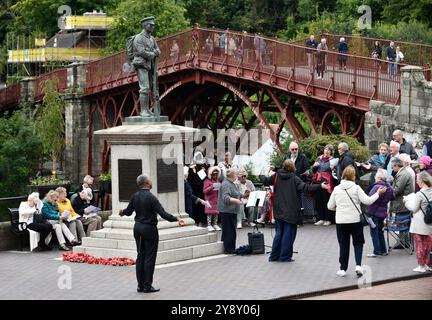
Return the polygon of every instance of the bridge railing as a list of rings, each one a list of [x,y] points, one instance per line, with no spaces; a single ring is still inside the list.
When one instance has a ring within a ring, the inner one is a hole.
[[[341,37],[344,37],[350,48],[350,52],[354,52],[359,55],[367,57],[370,57],[374,49],[375,42],[378,41],[382,48],[382,57],[386,59],[386,50],[392,40],[395,42],[395,47],[399,46],[404,56],[404,63],[407,64],[419,66],[426,66],[432,63],[432,45],[427,44],[393,40],[349,35],[345,35],[326,33],[324,33],[320,36],[327,38],[328,47],[332,50],[336,50]]]
[[[328,96],[334,99],[337,94],[344,94],[352,104],[356,97],[379,99],[393,103],[399,102],[400,97],[400,64],[397,68],[397,76],[387,77],[387,61],[353,55],[345,55],[329,51],[325,55],[325,74],[324,79],[317,79],[316,69],[319,61],[319,55],[317,50],[310,50],[302,45],[298,45],[260,36],[233,32],[229,32],[224,48],[217,47],[217,37],[226,32],[221,30],[207,29],[199,29],[200,54],[199,59],[203,62],[220,62],[224,65],[241,70],[247,70],[252,73],[252,77],[259,73],[272,77],[277,77],[307,86],[307,91],[313,93],[313,88],[319,88],[327,90]],[[341,60],[346,62],[346,69],[342,68],[340,64]],[[207,44],[211,42],[207,39],[213,39],[213,48]]]
[[[35,101],[39,101],[43,99],[45,87],[45,83],[47,80],[56,79],[58,80],[56,87],[58,91],[63,93],[67,88],[67,71],[67,68],[57,69],[50,72],[42,75],[35,79]]]
[[[159,71],[162,75],[170,69],[175,71],[188,64],[193,67],[192,60],[197,59],[202,67],[210,69],[212,64],[222,65],[222,69],[229,67],[235,70],[234,76],[243,77],[241,70],[249,72],[254,81],[261,74],[270,77],[270,83],[277,77],[288,82],[287,89],[296,83],[307,87],[307,94],[314,95],[314,88],[327,90],[327,97],[331,100],[341,94],[348,95],[348,103],[355,103],[356,97],[382,100],[396,104],[400,98],[400,84],[399,65],[396,79],[387,77],[387,61],[369,58],[369,43],[372,38],[364,39],[353,36],[345,36],[351,47],[350,53],[358,49],[359,55],[343,55],[330,50],[325,56],[326,68],[324,79],[317,79],[316,68],[318,61],[317,49],[308,54],[308,50],[304,45],[240,32],[228,32],[223,45],[220,40],[225,31],[216,29],[194,28],[157,40],[162,53],[159,59]],[[128,69],[126,51],[118,53],[86,64],[86,93],[91,94],[114,87],[137,81],[136,73]],[[36,101],[43,97],[42,85],[45,80],[54,77],[59,78],[58,90],[63,91],[67,86],[67,69],[59,69],[39,77],[36,81]],[[5,89],[0,90],[0,105],[4,105],[6,101],[19,101],[19,87],[11,87],[7,94]],[[339,35],[324,34],[328,39],[330,49],[339,42]],[[339,68],[340,60],[346,60],[346,70]],[[425,70],[425,77],[430,80],[430,73]],[[418,45],[420,47],[428,48],[432,46]],[[423,59],[429,54],[422,54]]]
[[[11,85],[4,88],[0,89],[0,109],[1,109],[10,105],[16,104],[20,99],[20,93],[21,87],[20,83],[16,83],[16,84]]]

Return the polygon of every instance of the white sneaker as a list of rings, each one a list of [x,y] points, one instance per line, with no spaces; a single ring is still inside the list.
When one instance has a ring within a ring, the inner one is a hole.
[[[330,226],[331,224],[331,222],[329,221],[325,221],[323,224],[323,226]]]
[[[208,226],[207,227],[208,232],[214,232],[215,231],[215,227],[214,229],[213,226],[210,225]]]
[[[367,257],[370,258],[375,258],[379,256],[377,255],[376,255],[373,253],[371,254],[367,254]]]
[[[319,75],[317,78],[318,80],[322,79]]]
[[[423,266],[419,266],[413,269],[414,272],[424,273],[426,272],[426,268]]]
[[[214,225],[213,226],[215,231],[221,231],[221,228],[216,224]]]
[[[257,223],[261,223],[260,224],[264,223],[264,219],[260,218],[258,220],[257,218]]]
[[[240,221],[237,225],[237,229],[241,229],[242,228],[242,224]]]
[[[427,265],[423,266],[425,267],[426,271],[428,271],[432,272],[432,268]]]
[[[324,220],[319,220],[319,221],[314,224],[314,225],[319,226],[324,224]]]
[[[355,268],[355,273],[356,271],[357,276],[362,276],[363,274],[363,272],[361,266],[357,265]]]
[[[257,225],[255,223],[251,222],[249,224],[250,227],[254,227]]]
[[[345,277],[346,275],[346,271],[344,270],[338,270],[336,274],[341,277]]]

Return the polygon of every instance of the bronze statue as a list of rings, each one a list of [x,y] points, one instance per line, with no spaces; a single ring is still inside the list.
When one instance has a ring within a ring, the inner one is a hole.
[[[144,18],[140,21],[143,28],[142,32],[129,38],[127,44],[127,49],[128,57],[138,76],[140,91],[141,117],[146,118],[156,117],[158,121],[160,118],[160,108],[158,82],[158,57],[160,56],[161,52],[152,34],[154,30],[155,23],[155,19],[153,16]],[[154,104],[154,113],[150,112],[149,105],[150,92],[152,93]]]

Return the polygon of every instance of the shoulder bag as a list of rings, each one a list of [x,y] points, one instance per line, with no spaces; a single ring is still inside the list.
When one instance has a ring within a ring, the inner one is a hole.
[[[343,191],[345,191],[350,199],[354,206],[360,214],[360,222],[363,227],[368,226],[369,224],[369,222],[367,218],[366,219],[366,214],[358,208],[356,204],[355,204],[353,200],[346,189]]]

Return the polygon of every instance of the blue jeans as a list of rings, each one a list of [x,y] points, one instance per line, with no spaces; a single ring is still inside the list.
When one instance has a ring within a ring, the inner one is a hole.
[[[396,79],[397,73],[397,63],[393,62],[390,62],[390,60],[387,64],[388,68],[387,66],[388,75],[388,79],[391,79],[391,75],[392,65],[393,67],[393,71],[394,79]]]
[[[383,226],[384,228],[384,218],[380,218],[373,216],[372,219],[376,226],[375,228],[370,228],[370,232],[374,249],[373,253],[376,255],[381,255],[387,253],[387,249],[385,240],[384,235]]]
[[[279,219],[275,219],[275,225],[276,233],[274,238],[272,247],[272,251],[269,258],[269,261],[277,261],[286,262],[292,260],[293,250],[293,245],[296,237],[297,229],[297,224],[291,224]]]

